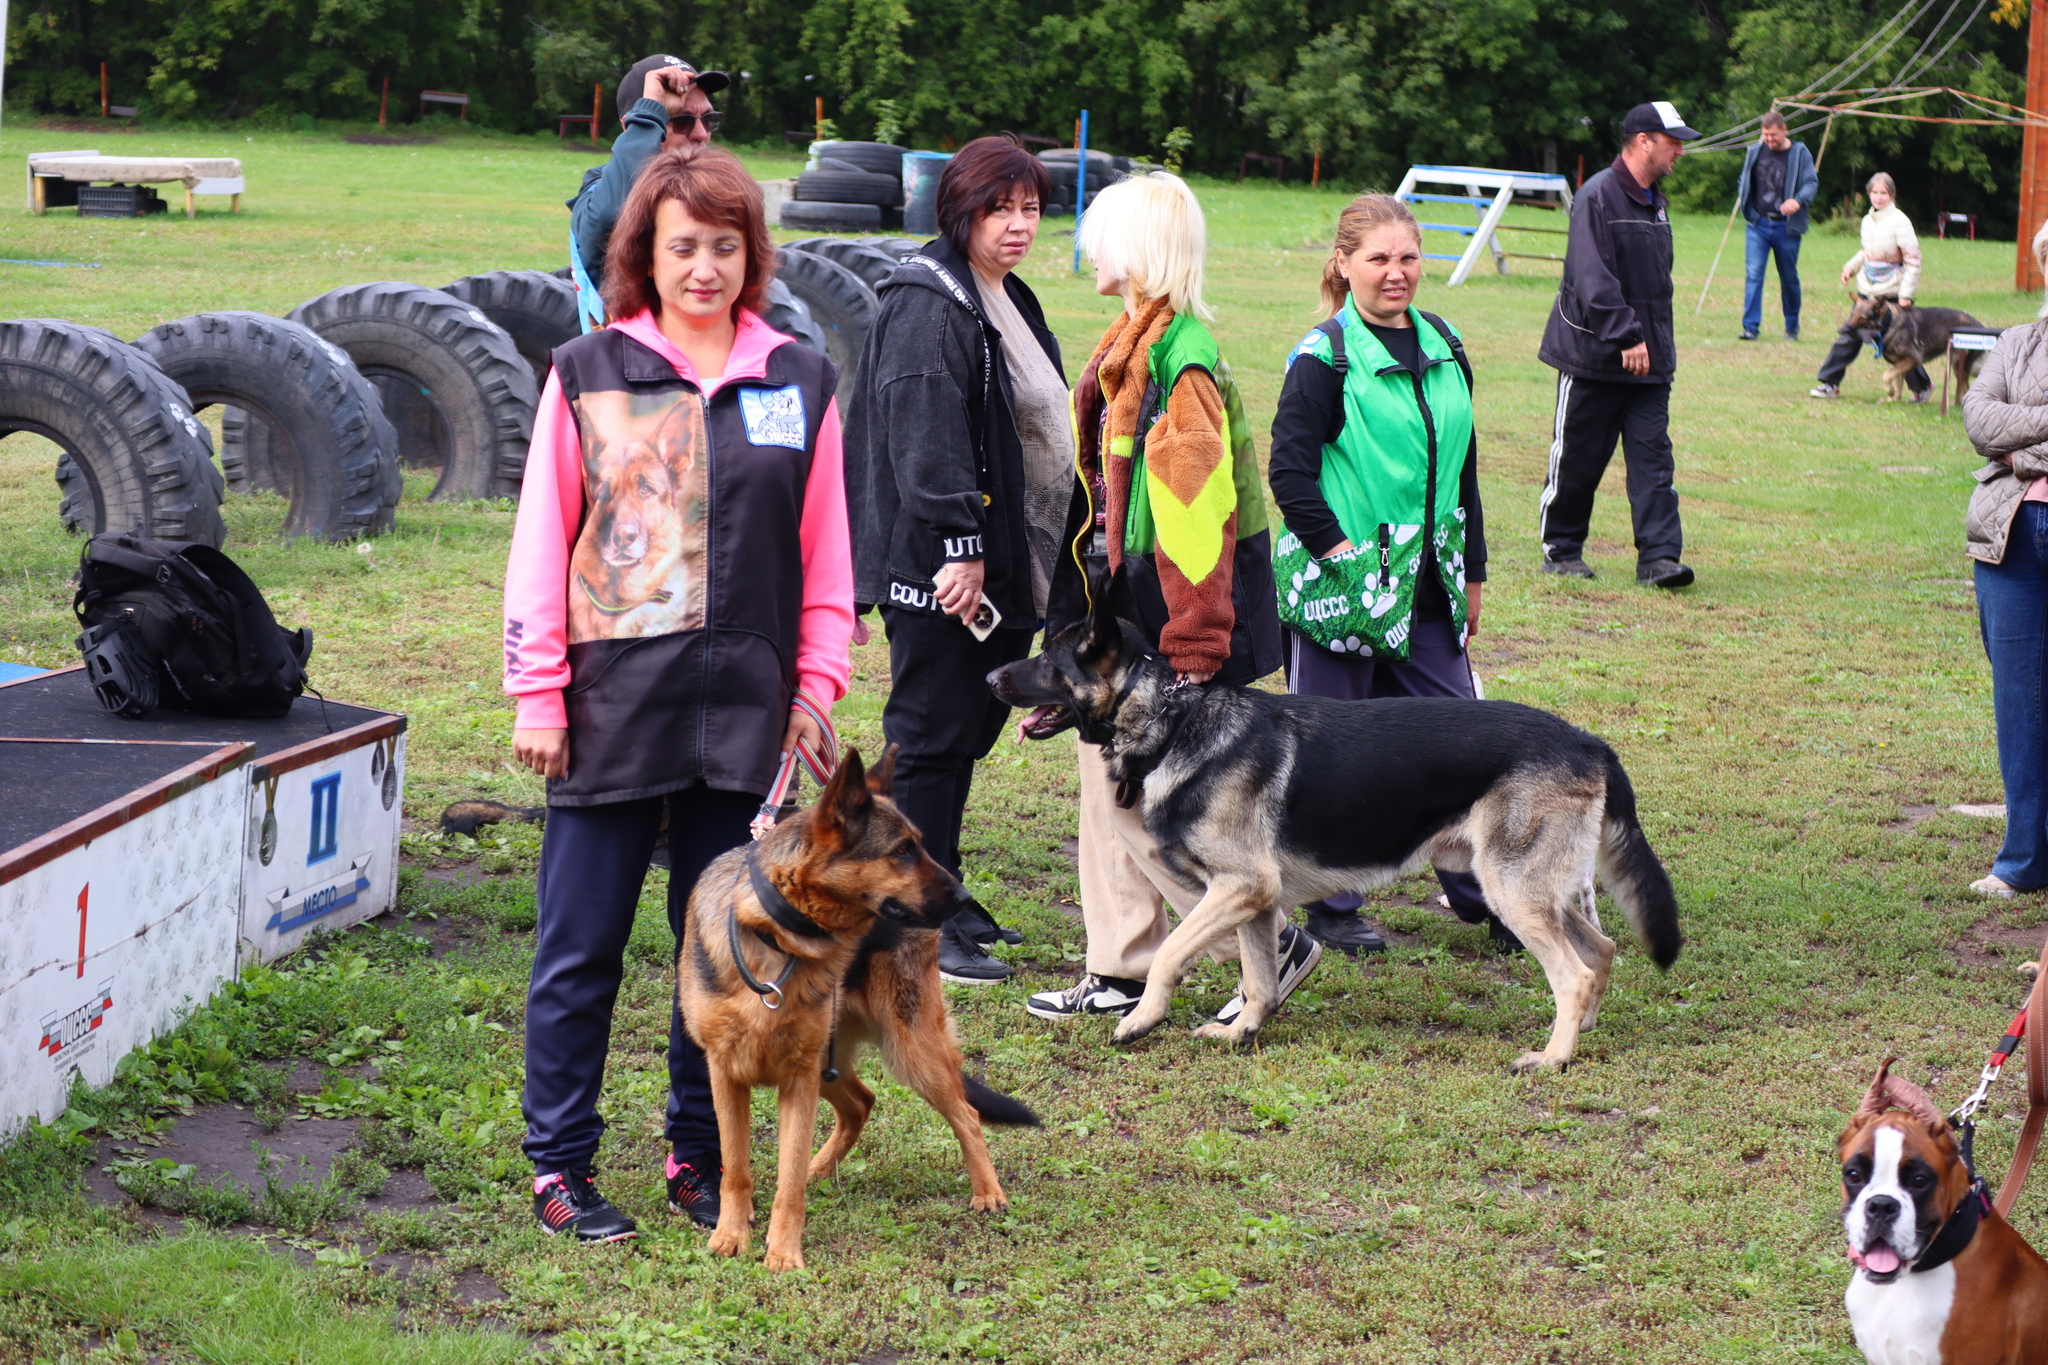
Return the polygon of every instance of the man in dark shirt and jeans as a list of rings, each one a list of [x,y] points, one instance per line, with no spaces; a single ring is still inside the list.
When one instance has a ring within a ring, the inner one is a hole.
[[[1747,224],[1745,297],[1741,323],[1741,340],[1756,340],[1761,325],[1763,284],[1767,261],[1776,258],[1786,337],[1798,339],[1802,296],[1797,264],[1801,241],[1809,226],[1808,207],[1818,193],[1817,169],[1806,147],[1790,138],[1784,117],[1774,110],[1761,117],[1760,141],[1749,148],[1738,182],[1738,201]]]
[[[1622,121],[1623,146],[1613,164],[1587,180],[1573,202],[1563,276],[1538,357],[1559,372],[1553,441],[1539,512],[1544,572],[1579,578],[1595,576],[1582,557],[1594,496],[1619,438],[1623,447],[1638,557],[1637,582],[1670,589],[1689,585],[1695,574],[1680,561],[1682,538],[1668,425],[1670,387],[1676,364],[1671,277],[1673,246],[1666,201],[1654,185],[1671,171],[1686,142],[1699,136],[1665,100],[1632,108]]]
[[[570,200],[572,265],[576,272],[579,310],[586,332],[603,321],[603,306],[596,293],[601,288],[610,235],[623,205],[642,169],[658,152],[708,144],[723,116],[712,107],[710,96],[729,87],[730,75],[720,71],[700,71],[675,56],[656,54],[635,64],[617,86],[617,105],[622,128],[612,145],[610,161],[586,172],[576,197]]]

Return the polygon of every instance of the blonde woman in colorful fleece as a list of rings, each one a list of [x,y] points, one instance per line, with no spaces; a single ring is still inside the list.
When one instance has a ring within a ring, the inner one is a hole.
[[[1086,615],[1086,571],[1123,568],[1131,590],[1137,626],[1187,683],[1249,684],[1280,666],[1280,643],[1261,481],[1248,425],[1212,332],[1201,294],[1206,240],[1202,209],[1183,180],[1159,171],[1112,184],[1088,205],[1080,229],[1080,245],[1094,263],[1097,292],[1124,302],[1082,373],[1073,395],[1081,481],[1048,611],[1047,636]],[[1031,996],[1028,1012],[1046,1018],[1126,1013],[1137,1004],[1152,957],[1173,927],[1167,907],[1184,916],[1201,898],[1167,871],[1136,809],[1118,805],[1098,745],[1080,742],[1079,877],[1088,942],[1084,976],[1072,987]],[[1321,949],[1291,927],[1283,934],[1283,998],[1311,969]]]

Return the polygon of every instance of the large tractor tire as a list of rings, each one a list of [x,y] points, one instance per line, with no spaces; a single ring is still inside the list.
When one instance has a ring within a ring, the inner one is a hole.
[[[828,141],[817,147],[821,166],[828,159],[846,164],[866,173],[891,177],[901,182],[902,158],[910,149],[891,144],[857,141]]]
[[[866,238],[850,239],[831,237],[814,237],[782,244],[781,251],[803,251],[828,258],[847,268],[871,289],[877,289],[900,264],[900,257],[877,247],[874,242],[887,239]]]
[[[768,325],[816,351],[829,356],[830,352],[824,333],[813,318],[807,305],[780,279],[771,279],[767,287],[762,318]]]
[[[786,249],[780,252],[777,278],[802,300],[824,336],[827,353],[839,370],[837,394],[843,412],[854,390],[855,368],[878,309],[876,295],[856,274],[831,259],[806,251]]]
[[[494,271],[461,278],[444,287],[443,291],[475,307],[508,334],[532,370],[537,391],[545,385],[553,349],[581,335],[574,283],[542,271]]]
[[[340,349],[301,324],[254,312],[227,311],[195,315],[157,326],[134,342],[185,392],[194,410],[231,402],[242,415],[241,484],[249,484],[247,434],[252,424],[263,432],[255,451],[263,462],[261,481],[291,499],[283,534],[343,541],[390,530],[402,487],[395,434],[375,390]]]
[[[532,370],[508,334],[480,310],[443,292],[396,281],[340,287],[301,305],[289,315],[341,348],[379,392],[385,412],[397,432],[402,463],[441,470],[431,497],[442,501],[518,496],[538,397]]]
[[[120,530],[158,539],[202,542],[217,547],[226,538],[219,508],[224,489],[206,430],[194,419],[184,394],[145,354],[103,330],[55,320],[0,321],[0,436],[26,429],[62,447],[55,475],[61,492],[60,513],[68,529],[88,535]]]
[[[782,228],[837,232],[872,232],[883,226],[881,207],[870,204],[810,202],[789,199],[783,203],[779,224]]]
[[[803,172],[797,178],[796,199],[806,202],[874,205],[881,208],[900,207],[903,201],[903,187],[900,179],[854,171],[819,170]]]

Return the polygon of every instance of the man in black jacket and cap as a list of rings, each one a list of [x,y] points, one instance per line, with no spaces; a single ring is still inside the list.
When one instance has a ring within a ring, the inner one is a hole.
[[[1623,448],[1638,557],[1637,582],[1671,589],[1691,584],[1694,572],[1681,562],[1682,537],[1668,424],[1670,388],[1676,365],[1671,278],[1673,247],[1666,199],[1655,187],[1672,169],[1686,142],[1699,136],[1666,100],[1633,107],[1622,121],[1623,146],[1613,164],[1586,181],[1573,203],[1563,279],[1538,355],[1559,373],[1553,441],[1539,512],[1544,572],[1583,579],[1595,576],[1582,557],[1595,493],[1619,439]]]
[[[710,96],[730,86],[730,76],[722,71],[698,71],[690,64],[668,54],[655,54],[636,63],[618,85],[616,99],[622,128],[612,145],[610,161],[586,172],[576,197],[567,203],[571,210],[572,266],[576,269],[580,310],[585,318],[585,330],[602,321],[602,305],[595,292],[601,288],[610,235],[628,195],[645,164],[661,151],[707,144],[724,116],[712,107]]]

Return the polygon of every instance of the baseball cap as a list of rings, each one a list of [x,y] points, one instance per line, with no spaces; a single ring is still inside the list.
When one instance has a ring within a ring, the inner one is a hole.
[[[1699,132],[1687,126],[1671,103],[1661,100],[1637,105],[1624,116],[1620,129],[1624,136],[1645,132],[1663,132],[1680,141],[1689,141],[1702,136]]]
[[[633,66],[619,84],[617,94],[618,113],[622,120],[640,98],[649,72],[661,67],[672,67],[693,75],[695,86],[709,96],[731,85],[731,77],[723,71],[699,71],[691,64],[671,55],[657,54],[644,58]]]

